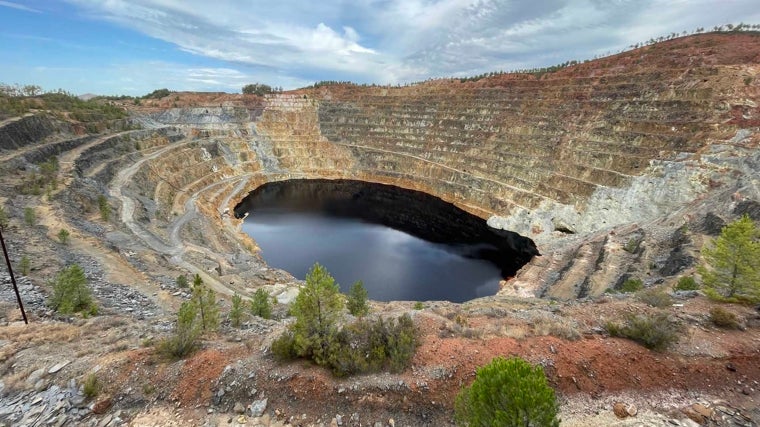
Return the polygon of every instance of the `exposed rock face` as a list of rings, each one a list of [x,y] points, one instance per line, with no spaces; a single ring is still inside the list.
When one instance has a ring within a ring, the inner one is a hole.
[[[708,34],[663,43],[542,75],[504,75],[473,82],[437,81],[402,88],[330,86],[256,98],[219,99],[218,93],[208,106],[163,110],[135,119],[157,133],[146,140],[151,150],[125,157],[98,145],[87,156],[109,165],[76,164],[81,176],[111,180],[120,166],[132,165],[120,175],[128,184],[118,194],[135,200],[134,215],[153,239],[176,242],[188,236],[179,231],[188,224],[203,237],[202,245],[220,253],[234,252],[231,242],[246,239],[233,231],[237,220],[223,215],[253,189],[266,182],[297,178],[356,179],[427,192],[486,219],[492,227],[513,231],[533,240],[541,253],[504,286],[501,293],[569,298],[599,294],[626,274],[675,274],[690,265],[694,248],[672,243],[671,234],[684,223],[697,224],[709,211],[726,221],[733,216],[732,209],[742,201],[758,200],[760,98],[760,36],[753,34]],[[198,223],[190,216],[179,216],[193,205],[219,226]],[[624,250],[633,237],[639,241],[635,252]],[[184,134],[183,140],[168,135],[165,126]],[[156,240],[153,247],[178,256]]]

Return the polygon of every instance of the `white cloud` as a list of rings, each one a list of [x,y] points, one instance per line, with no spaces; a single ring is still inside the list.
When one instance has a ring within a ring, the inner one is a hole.
[[[37,13],[41,13],[42,12],[38,10],[24,5],[13,2],[8,1],[0,0],[0,6],[5,7],[12,8],[29,12]]]
[[[358,0],[347,2],[334,0],[312,1],[283,0],[274,2],[242,0],[66,0],[77,5],[93,19],[105,19],[176,45],[182,50],[229,63],[229,69],[241,68],[251,71],[244,76],[261,82],[270,77],[288,87],[284,82],[308,82],[321,79],[392,83],[424,79],[428,77],[473,74],[489,71],[551,65],[571,59],[586,59],[598,54],[615,51],[660,35],[730,22],[760,23],[760,11],[755,0],[546,0],[529,2],[521,0]],[[193,83],[241,81],[236,75],[219,75],[212,77],[194,77]],[[0,0],[0,5],[16,4]]]

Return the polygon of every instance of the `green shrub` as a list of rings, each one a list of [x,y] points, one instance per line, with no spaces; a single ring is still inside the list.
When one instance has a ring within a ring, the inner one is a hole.
[[[350,289],[347,300],[347,308],[352,315],[360,317],[368,314],[369,310],[367,302],[368,292],[361,281],[356,281]]]
[[[295,341],[293,333],[291,331],[287,331],[274,340],[271,345],[271,350],[276,359],[283,361],[291,360],[297,358],[298,355],[295,349]]]
[[[297,319],[291,326],[295,341],[295,348],[299,356],[311,359],[320,365],[326,365],[328,357],[327,351],[333,342],[338,331],[338,320],[344,307],[338,284],[324,267],[316,263],[306,275],[306,283],[290,306],[290,312]]]
[[[100,215],[102,220],[107,222],[110,218],[111,209],[107,199],[104,195],[98,195],[98,203]]]
[[[658,308],[663,308],[671,306],[673,302],[671,297],[667,293],[662,290],[654,289],[649,289],[641,292],[637,295],[637,299],[642,302],[650,306]]]
[[[92,398],[96,397],[99,393],[101,389],[101,385],[97,377],[94,373],[90,373],[86,378],[83,384],[83,394],[88,398]]]
[[[24,221],[26,225],[30,227],[34,227],[35,226],[37,221],[36,216],[35,210],[34,209],[30,207],[26,207],[24,210]]]
[[[53,286],[53,294],[50,299],[50,304],[53,309],[62,314],[68,314],[80,312],[86,316],[97,314],[97,307],[88,287],[84,271],[80,266],[74,264],[69,267],[59,272],[54,281]]]
[[[239,327],[242,321],[243,309],[242,297],[235,292],[231,300],[231,307],[229,315],[231,326],[235,327],[235,328]]]
[[[738,318],[736,314],[721,307],[715,307],[710,310],[710,319],[713,324],[721,328],[728,329],[740,329],[740,323]]]
[[[693,276],[684,276],[679,279],[677,283],[674,287],[674,290],[679,291],[683,291],[698,290],[699,286]]]
[[[419,301],[415,303],[413,307],[414,310],[423,310],[424,308],[424,306],[422,302]]]
[[[8,228],[9,224],[9,217],[7,213],[2,205],[0,205],[0,231],[5,230]]]
[[[720,301],[753,303],[760,302],[760,242],[758,238],[760,232],[751,217],[745,216],[726,225],[721,231],[721,235],[705,245],[702,250],[703,263],[698,268],[707,296]]]
[[[753,77],[752,76],[748,76],[744,78],[744,84],[748,86],[749,85],[752,83],[753,79]]]
[[[559,426],[558,407],[554,391],[548,384],[542,367],[538,366],[534,367],[518,357],[507,359],[499,357],[492,360],[489,364],[478,369],[475,380],[469,387],[465,387],[458,395],[455,402],[455,417],[458,425],[467,426],[494,426],[507,427],[530,426],[545,426],[554,427]]]
[[[28,256],[24,255],[21,259],[19,263],[19,265],[20,271],[23,276],[28,276],[30,272],[31,266],[30,260]]]
[[[215,293],[212,289],[205,287],[204,282],[198,273],[194,277],[191,300],[195,306],[200,317],[200,326],[203,331],[214,331],[218,329],[220,321],[219,317],[219,308],[216,302],[216,297]]]
[[[681,330],[680,326],[669,319],[667,313],[657,313],[653,315],[644,314],[640,315],[629,315],[626,319],[624,324],[608,323],[605,327],[611,336],[627,338],[637,342],[647,348],[657,351],[662,351],[678,341]]]
[[[176,279],[176,285],[180,288],[187,288],[189,285],[189,283],[186,275],[182,274],[183,275],[179,275]]]
[[[57,235],[58,238],[60,242],[64,245],[68,243],[70,234],[66,229],[61,229]]]
[[[631,278],[625,280],[619,288],[618,291],[622,293],[630,293],[638,291],[643,289],[643,283],[641,279]]]
[[[259,287],[254,294],[250,302],[250,311],[252,315],[260,317],[264,319],[270,319],[272,314],[272,308],[269,294],[263,289]]]
[[[180,359],[185,357],[197,349],[198,345],[198,341],[201,331],[201,326],[197,319],[198,317],[197,306],[191,301],[183,302],[178,313],[178,318],[173,335],[160,341],[158,345],[158,352],[172,359]]]
[[[401,372],[407,367],[416,350],[418,343],[417,330],[410,316],[406,314],[396,319],[386,321],[380,318],[373,321],[359,320],[342,328],[328,349],[328,365],[337,376],[341,376],[371,372],[376,372],[384,369],[393,372]]]

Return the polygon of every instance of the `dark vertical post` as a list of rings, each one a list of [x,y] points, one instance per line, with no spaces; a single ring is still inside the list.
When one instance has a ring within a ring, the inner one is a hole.
[[[13,273],[11,264],[2,233],[2,227],[0,227],[0,241],[7,266],[11,279],[21,313],[25,324],[28,324],[28,321],[18,289],[14,274]]]

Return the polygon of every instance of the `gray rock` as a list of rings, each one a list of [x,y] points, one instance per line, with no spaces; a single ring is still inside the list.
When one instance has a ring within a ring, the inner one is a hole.
[[[51,367],[48,371],[48,374],[54,374],[61,370],[61,369],[66,366],[71,362],[67,360],[60,362]]]
[[[233,411],[238,414],[242,414],[245,412],[245,408],[243,404],[239,402],[236,402],[234,406]]]
[[[255,400],[250,406],[251,416],[255,417],[259,417],[263,415],[263,414],[266,409],[268,402],[268,398],[263,398],[265,399]]]

